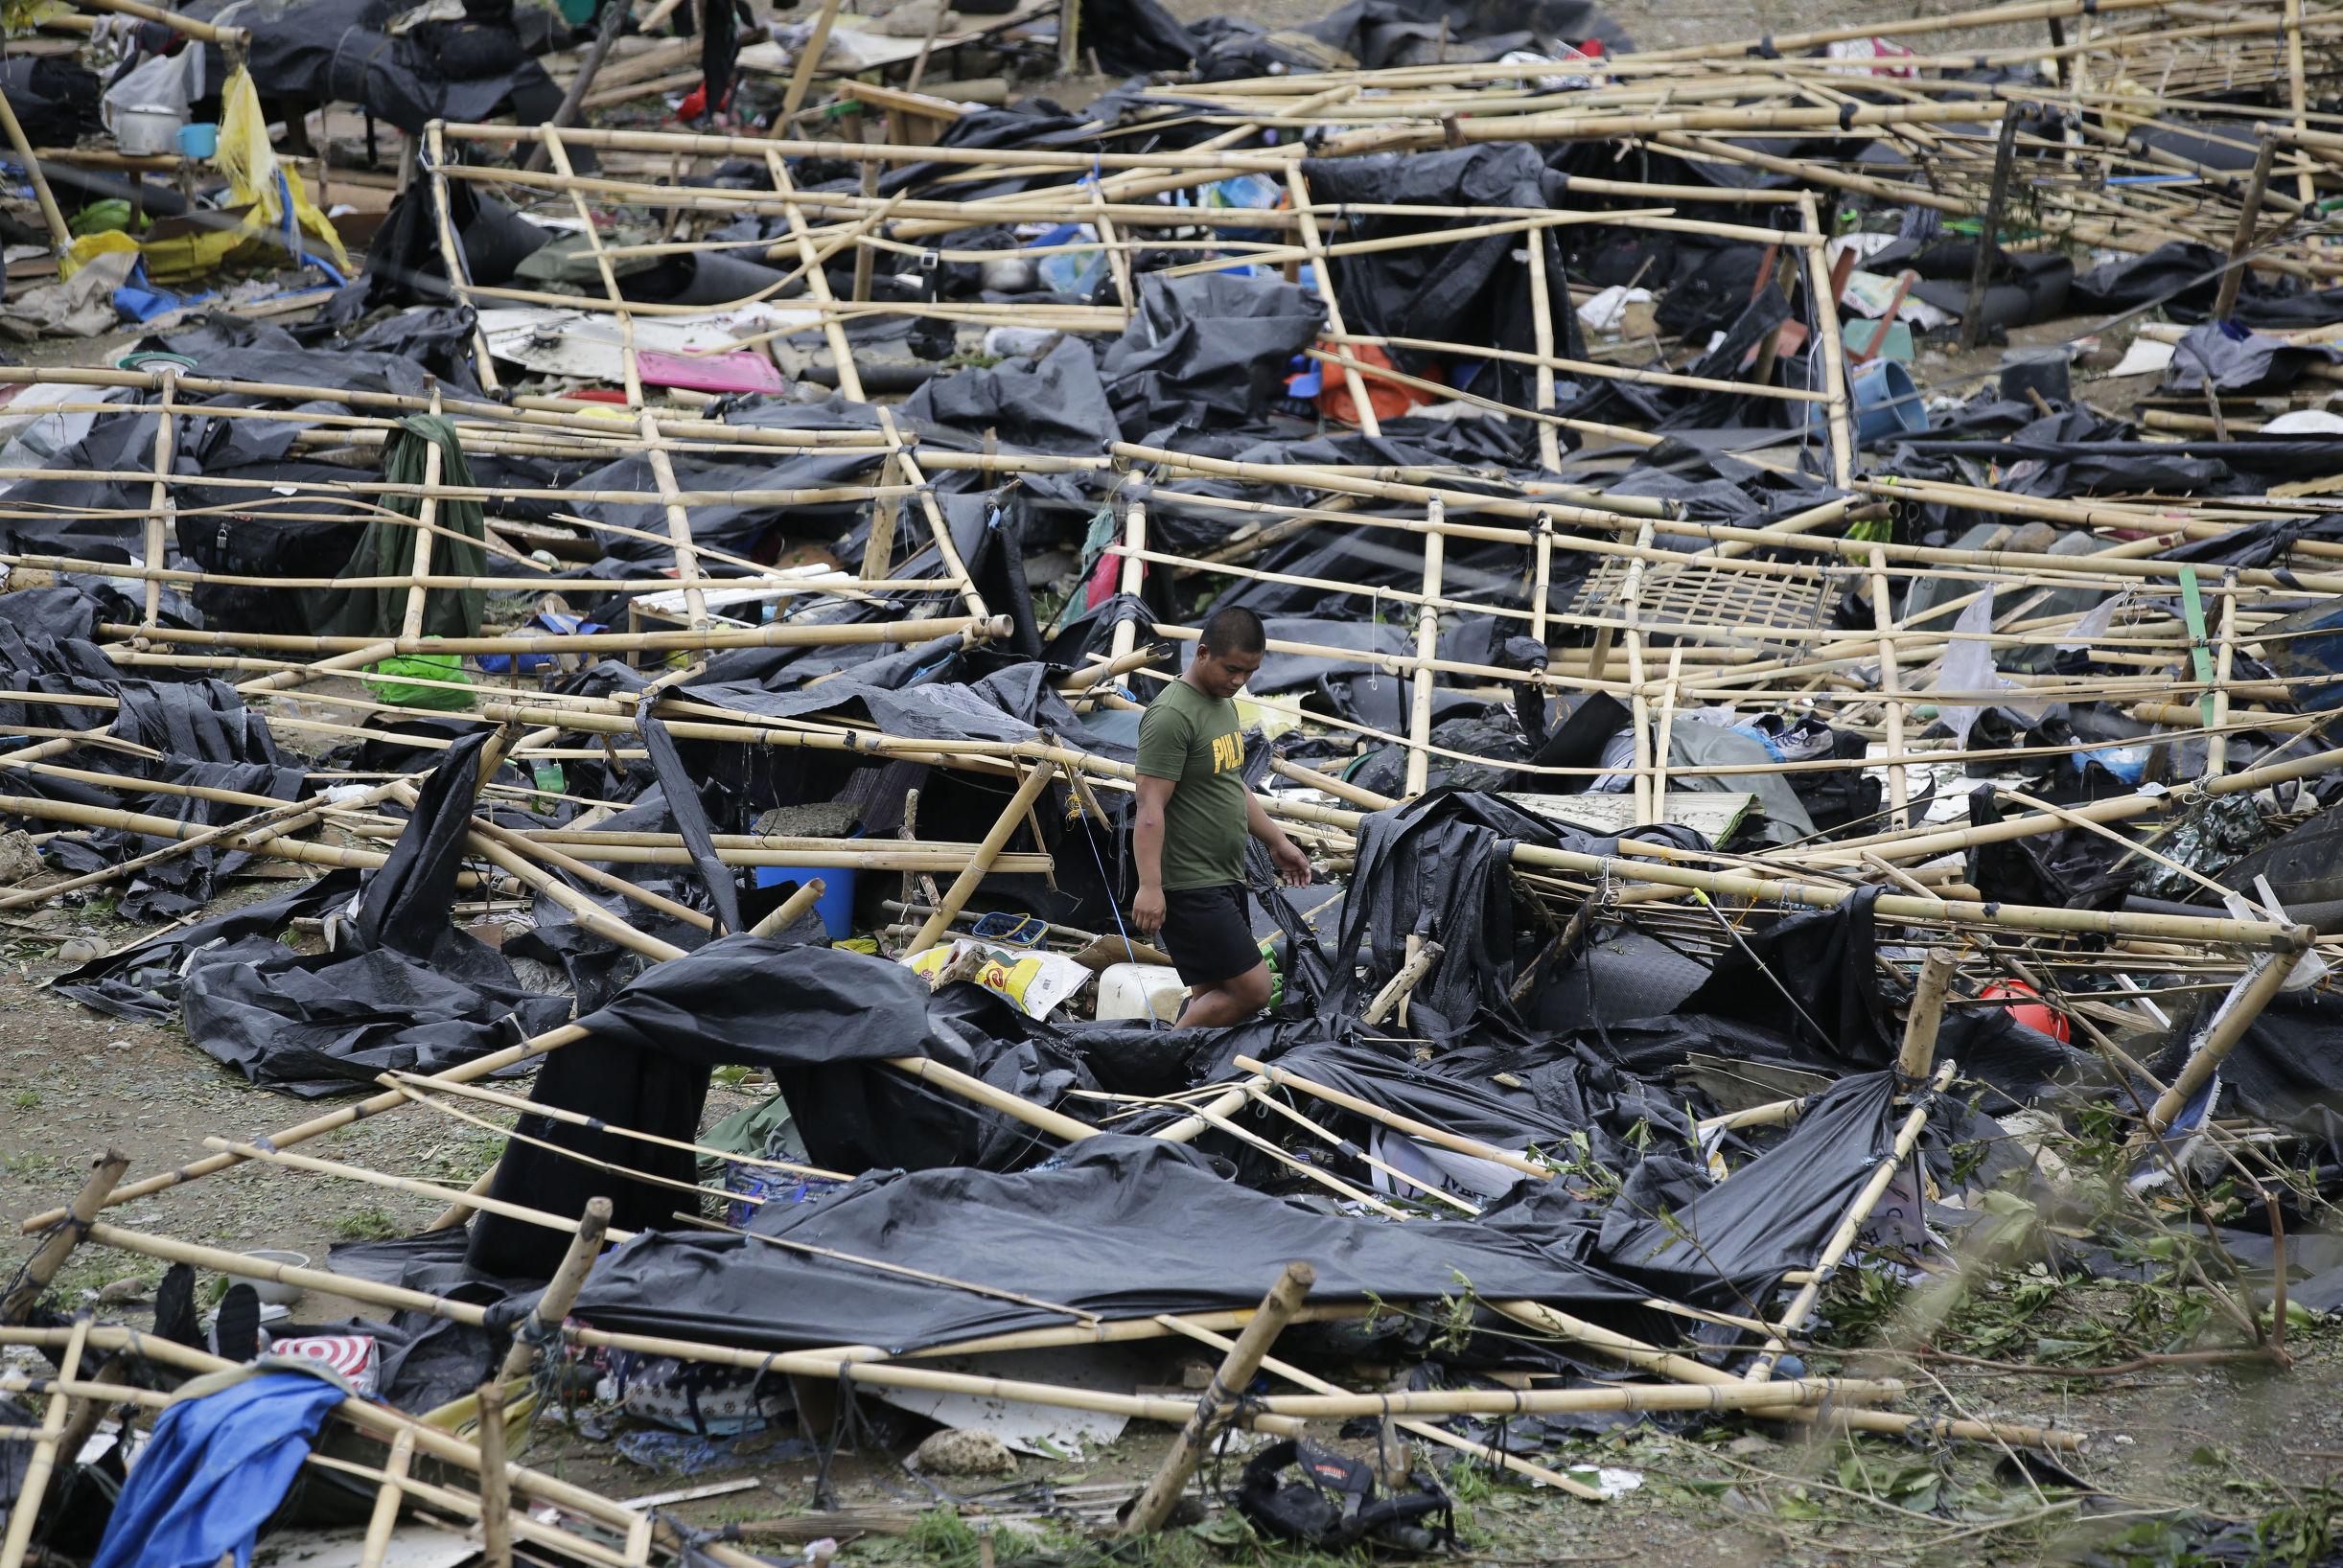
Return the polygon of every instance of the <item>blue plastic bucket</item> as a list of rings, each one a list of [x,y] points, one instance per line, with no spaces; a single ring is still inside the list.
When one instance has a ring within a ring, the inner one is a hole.
[[[209,160],[217,154],[219,128],[216,123],[192,123],[180,127],[177,132],[178,151],[187,158]]]
[[[1901,431],[1914,433],[1929,429],[1929,418],[1916,385],[1908,370],[1895,360],[1882,358],[1865,365],[1849,385],[1858,442],[1867,444]]]
[[[1919,433],[1929,429],[1929,418],[1915,383],[1906,367],[1896,361],[1881,358],[1864,365],[1848,383],[1857,442],[1865,446],[1898,432]],[[1819,429],[1827,424],[1826,404],[1810,403],[1809,426]]]
[[[759,888],[802,887],[806,882],[818,879],[824,883],[824,892],[813,906],[831,940],[842,940],[851,935],[858,870],[848,867],[795,866],[785,867],[762,866],[754,868],[753,882]]]

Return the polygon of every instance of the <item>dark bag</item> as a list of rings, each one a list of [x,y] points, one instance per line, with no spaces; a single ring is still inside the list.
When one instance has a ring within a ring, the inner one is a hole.
[[[1361,1543],[1386,1550],[1421,1555],[1455,1545],[1452,1503],[1433,1479],[1419,1470],[1408,1477],[1410,1491],[1380,1497],[1371,1467],[1300,1440],[1284,1440],[1258,1452],[1244,1466],[1235,1500],[1242,1515],[1269,1534],[1321,1548],[1338,1548]],[[1280,1476],[1290,1466],[1298,1479],[1281,1483]]]

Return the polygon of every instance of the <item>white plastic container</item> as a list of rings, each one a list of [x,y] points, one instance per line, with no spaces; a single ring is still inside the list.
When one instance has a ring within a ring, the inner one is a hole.
[[[1175,1019],[1185,1000],[1186,988],[1174,969],[1165,966],[1128,962],[1112,965],[1102,972],[1098,984],[1098,1021],[1144,1018],[1151,1010],[1156,1018],[1169,1023]]]

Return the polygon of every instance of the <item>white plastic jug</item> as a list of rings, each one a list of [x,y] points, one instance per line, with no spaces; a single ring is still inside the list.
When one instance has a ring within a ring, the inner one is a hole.
[[[1099,976],[1097,1020],[1103,1021],[1144,1018],[1152,1009],[1155,1017],[1168,1023],[1175,1019],[1184,1002],[1186,989],[1174,969],[1167,966],[1127,962],[1111,965]]]

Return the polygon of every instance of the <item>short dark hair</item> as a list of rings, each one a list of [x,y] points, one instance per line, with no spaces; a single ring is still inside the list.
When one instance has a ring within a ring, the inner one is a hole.
[[[1234,654],[1260,654],[1265,652],[1266,638],[1264,626],[1260,616],[1248,609],[1232,606],[1218,610],[1204,622],[1200,636],[1200,651],[1219,657]]]

